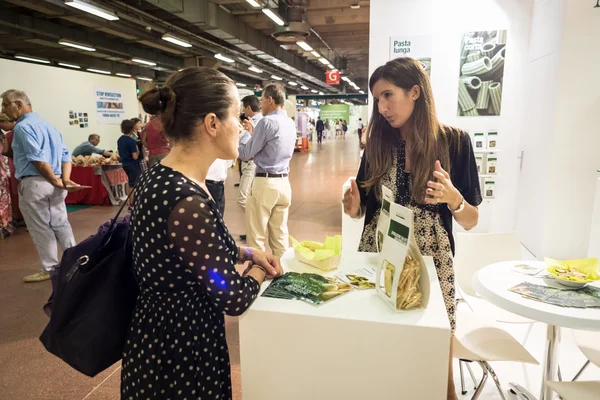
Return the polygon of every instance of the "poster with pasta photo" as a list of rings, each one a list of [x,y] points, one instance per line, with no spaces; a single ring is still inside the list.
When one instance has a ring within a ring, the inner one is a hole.
[[[460,73],[458,88],[458,116],[472,117],[481,116],[499,116],[501,112],[504,70],[504,65],[506,50],[507,30],[495,30],[491,31],[485,31],[469,32],[464,34],[461,42]]]

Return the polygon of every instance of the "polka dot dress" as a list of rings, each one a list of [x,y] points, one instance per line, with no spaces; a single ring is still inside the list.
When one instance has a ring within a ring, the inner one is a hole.
[[[122,399],[232,399],[230,365],[224,325],[224,315],[240,315],[248,308],[259,292],[259,285],[253,277],[241,277],[234,268],[238,255],[238,250],[224,223],[216,205],[201,187],[183,175],[158,163],[143,175],[138,185],[131,223],[132,229],[134,268],[141,289],[124,351],[121,389]]]

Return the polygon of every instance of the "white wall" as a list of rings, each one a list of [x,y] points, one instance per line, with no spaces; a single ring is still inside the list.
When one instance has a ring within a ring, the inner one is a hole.
[[[544,152],[544,163],[546,187],[542,194],[546,198],[544,210],[543,255],[558,258],[577,258],[587,256],[590,235],[596,176],[596,170],[600,168],[600,137],[599,133],[600,119],[600,79],[597,73],[600,69],[600,8],[594,8],[591,1],[579,1],[553,0],[546,3],[557,3],[562,7],[563,27],[560,37],[559,68],[557,79],[550,83],[556,85],[556,113],[545,115],[553,122],[553,128],[550,151]]]
[[[438,116],[441,122],[469,130],[496,130],[500,131],[498,166],[499,176],[496,180],[497,199],[481,204],[478,231],[509,231],[515,229],[519,166],[519,144],[523,118],[526,107],[523,94],[528,86],[526,76],[521,74],[527,63],[532,1],[504,0],[375,0],[371,2],[370,72],[389,60],[389,37],[401,35],[432,35],[432,66],[431,79]],[[498,117],[456,117],[459,73],[459,55],[462,33],[470,31],[508,29],[503,95],[502,115]]]
[[[124,109],[126,118],[138,117],[138,106],[135,81],[131,79],[113,77],[99,74],[66,69],[9,60],[0,59],[0,93],[9,89],[17,89],[24,90],[32,102],[33,110],[53,125],[62,133],[65,144],[71,151],[92,133],[99,134],[101,138],[100,148],[116,150],[117,146],[116,142],[121,134],[119,125],[97,124],[96,117],[95,88],[97,86],[110,90],[120,90],[123,96]],[[77,125],[69,125],[69,110],[88,113],[88,128],[81,128]]]

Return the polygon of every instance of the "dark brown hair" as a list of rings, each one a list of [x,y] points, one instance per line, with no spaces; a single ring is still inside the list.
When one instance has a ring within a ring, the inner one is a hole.
[[[246,107],[250,107],[253,112],[258,112],[260,109],[260,100],[254,95],[249,95],[242,98],[242,103],[244,108]]]
[[[382,79],[408,92],[416,85],[420,87],[420,95],[415,102],[414,109],[408,121],[406,140],[406,155],[411,159],[411,201],[423,204],[428,180],[432,180],[436,160],[439,160],[446,171],[450,172],[450,157],[447,130],[442,128],[436,116],[434,100],[428,76],[418,61],[407,57],[402,57],[390,61],[376,69],[370,77],[369,86],[372,93],[375,84]],[[400,136],[399,130],[392,127],[389,123],[379,112],[378,103],[374,101],[371,121],[367,129],[368,133],[366,144],[366,157],[368,161],[367,180],[363,185],[367,190],[380,185],[382,177],[392,168],[397,144]]]
[[[272,97],[275,103],[276,104],[282,106],[285,104],[285,91],[283,87],[279,84],[271,83],[266,86],[263,90],[263,95],[265,98]]]
[[[169,138],[188,140],[192,139],[197,125],[203,121],[206,115],[213,113],[220,119],[227,117],[228,109],[235,103],[235,86],[232,80],[222,73],[214,69],[203,67],[189,67],[172,75],[167,81],[164,87],[160,88],[153,86],[147,89],[140,95],[139,100],[142,104],[144,111],[154,115],[159,114],[166,134]]]
[[[124,134],[129,134],[133,131],[135,124],[132,120],[126,119],[122,121],[120,126],[121,128],[121,132]]]

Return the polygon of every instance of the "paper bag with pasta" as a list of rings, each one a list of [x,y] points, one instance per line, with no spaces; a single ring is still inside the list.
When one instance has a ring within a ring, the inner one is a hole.
[[[389,226],[384,239],[382,249],[380,253],[376,277],[376,287],[378,295],[396,311],[426,307],[428,301],[429,281],[425,263],[414,238],[413,229],[413,211],[396,203],[390,203]]]

